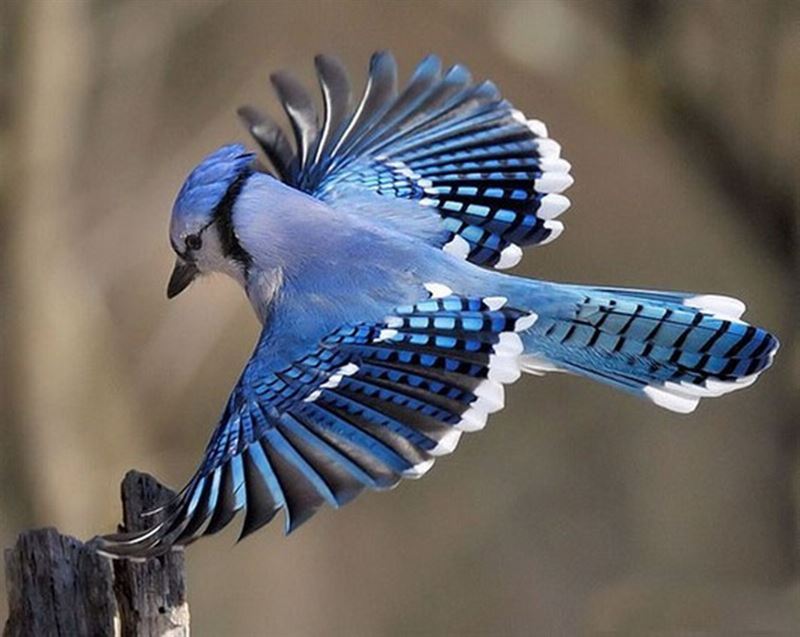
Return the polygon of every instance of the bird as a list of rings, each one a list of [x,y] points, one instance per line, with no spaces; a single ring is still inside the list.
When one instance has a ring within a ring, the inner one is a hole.
[[[605,383],[680,414],[693,411],[701,398],[717,396],[751,385],[772,362],[779,345],[775,336],[742,320],[745,304],[728,296],[548,282],[508,274],[527,248],[555,240],[565,227],[559,217],[571,204],[563,193],[572,183],[571,166],[541,120],[528,118],[505,99],[492,81],[476,81],[460,63],[445,69],[437,55],[425,57],[400,89],[396,60],[386,50],[372,55],[365,87],[355,101],[346,69],[334,56],[315,57],[322,109],[291,73],[275,72],[270,80],[290,124],[290,135],[271,117],[248,105],[237,111],[262,156],[235,142],[213,151],[189,173],[174,202],[169,231],[176,262],[166,292],[171,299],[207,273],[226,273],[242,287],[262,327],[256,347],[231,393],[195,474],[178,494],[153,512],[153,523],[143,531],[102,536],[98,550],[114,557],[147,559],[219,531],[241,515],[241,540],[283,513],[285,533],[293,532],[325,504],[337,509],[366,489],[383,490],[425,474],[438,458],[454,452],[463,434],[483,429],[489,415],[503,408],[505,386],[525,375],[565,372]]]

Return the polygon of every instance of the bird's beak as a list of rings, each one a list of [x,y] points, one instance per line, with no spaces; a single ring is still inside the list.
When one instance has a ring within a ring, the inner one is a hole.
[[[168,283],[167,290],[167,298],[171,299],[176,296],[189,286],[193,280],[197,277],[200,272],[196,265],[190,262],[185,261],[178,257]]]

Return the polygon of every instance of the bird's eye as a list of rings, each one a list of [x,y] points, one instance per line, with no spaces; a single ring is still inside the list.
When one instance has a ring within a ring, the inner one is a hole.
[[[185,239],[185,244],[188,249],[194,251],[199,250],[202,246],[202,237],[198,234],[188,235]]]

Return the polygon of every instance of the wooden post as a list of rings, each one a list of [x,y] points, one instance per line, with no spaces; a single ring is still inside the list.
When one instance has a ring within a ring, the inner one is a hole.
[[[143,637],[154,635],[181,637],[189,635],[189,612],[185,591],[184,556],[182,550],[173,550],[165,555],[142,562],[123,560],[114,560],[114,590],[122,623],[121,637]],[[123,511],[124,530],[133,531],[143,530],[160,519],[156,516],[142,518],[140,512],[153,509],[176,495],[147,474],[129,471],[122,483],[121,492]]]
[[[107,559],[94,550],[92,542],[84,543],[50,528],[22,532],[15,546],[5,552],[9,613],[3,637],[19,637],[46,635],[143,637],[154,635],[180,637],[189,636],[189,612],[186,600],[183,553],[179,550],[144,562]],[[139,530],[154,521],[154,517],[142,519],[140,513],[162,504],[174,494],[149,475],[130,471],[121,484],[124,530]]]

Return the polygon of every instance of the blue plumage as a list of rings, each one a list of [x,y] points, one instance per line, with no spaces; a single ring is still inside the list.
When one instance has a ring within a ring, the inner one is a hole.
[[[521,360],[534,368],[539,358],[558,368],[595,378],[631,392],[643,394],[659,404],[681,412],[693,411],[700,397],[719,395],[748,385],[770,364],[778,346],[777,340],[766,331],[743,323],[739,318],[741,307],[731,299],[619,289],[586,288],[574,286],[575,302],[558,313],[541,317],[525,337],[526,353]],[[722,307],[714,307],[715,300]]]
[[[173,223],[184,225],[190,224],[194,218],[205,222],[208,217],[208,211],[216,208],[224,197],[232,181],[242,173],[250,171],[255,155],[251,153],[241,144],[230,144],[222,147],[208,156],[190,173],[178,194],[173,210]]]
[[[323,97],[323,118],[302,86],[284,72],[271,78],[291,123],[294,147],[278,125],[248,106],[239,111],[276,173],[271,176],[242,145],[225,146],[203,160],[183,185],[174,207],[169,237],[178,259],[167,293],[173,297],[203,272],[222,271],[241,283],[264,327],[255,350],[232,393],[195,476],[145,533],[108,535],[101,544],[109,554],[140,557],[154,555],[224,528],[240,512],[244,512],[241,536],[249,535],[284,510],[286,532],[293,531],[325,503],[338,508],[365,488],[384,489],[424,474],[438,457],[453,452],[463,432],[482,429],[489,415],[503,407],[503,387],[524,372],[566,371],[605,382],[678,412],[692,411],[702,397],[719,395],[751,384],[771,362],[779,343],[773,336],[740,320],[744,305],[728,297],[554,284],[501,274],[522,257],[522,247],[552,241],[564,227],[556,219],[570,204],[561,192],[571,184],[570,167],[540,121],[526,119],[488,82],[476,84],[462,65],[443,72],[437,57],[426,58],[398,94],[395,62],[388,53],[374,55],[364,96],[351,108],[348,75],[334,59],[320,56],[316,61]]]

